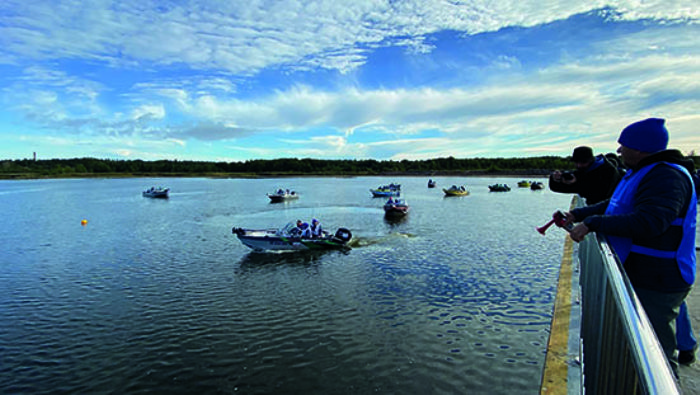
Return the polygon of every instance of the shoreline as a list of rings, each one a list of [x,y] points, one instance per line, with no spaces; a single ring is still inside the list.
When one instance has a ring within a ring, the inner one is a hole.
[[[0,174],[0,180],[29,180],[52,179],[77,179],[100,178],[107,179],[130,178],[199,178],[244,179],[285,178],[316,177],[343,178],[366,177],[485,177],[539,178],[548,177],[552,170],[546,169],[539,169],[535,170],[511,171],[465,171],[447,172],[443,171],[412,173],[391,172],[375,174],[370,173],[337,174],[315,173],[216,173],[73,173],[57,175],[53,174],[22,173],[8,174]]]

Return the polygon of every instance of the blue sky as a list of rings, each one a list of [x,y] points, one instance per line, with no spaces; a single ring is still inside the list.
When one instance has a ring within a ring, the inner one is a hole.
[[[125,1],[3,0],[0,4],[0,159],[45,158],[161,159],[235,161],[289,157],[331,159],[415,160],[442,157],[521,157],[570,154],[575,145],[591,145],[596,152],[616,151],[619,131],[629,123],[652,116],[666,118],[672,148],[700,153],[700,11],[697,0],[631,1],[429,0],[227,1]]]

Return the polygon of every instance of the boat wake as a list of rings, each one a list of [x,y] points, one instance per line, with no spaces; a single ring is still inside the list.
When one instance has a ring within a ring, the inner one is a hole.
[[[366,247],[374,245],[380,245],[389,243],[394,240],[404,238],[414,238],[418,236],[410,233],[402,232],[392,232],[386,235],[377,237],[370,237],[354,236],[348,245],[353,248],[357,248]]]

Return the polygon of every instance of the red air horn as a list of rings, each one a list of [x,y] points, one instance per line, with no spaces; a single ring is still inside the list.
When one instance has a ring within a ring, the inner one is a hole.
[[[554,224],[555,220],[553,217],[550,221],[549,221],[544,225],[540,227],[537,227],[536,229],[540,234],[545,235],[546,230],[553,224]]]
[[[553,224],[555,224],[559,227],[564,227],[565,230],[570,231],[573,227],[571,224],[564,226],[566,222],[566,216],[560,211],[558,211],[553,214],[553,218],[544,225],[535,229],[541,234],[545,235],[546,230]]]

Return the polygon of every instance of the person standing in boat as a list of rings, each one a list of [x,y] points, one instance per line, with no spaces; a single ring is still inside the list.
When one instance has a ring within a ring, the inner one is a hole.
[[[581,222],[570,231],[571,238],[578,243],[590,232],[599,232],[604,235],[621,262],[638,298],[648,317],[668,361],[678,378],[678,361],[674,355],[677,345],[676,331],[673,324],[679,315],[679,311],[694,283],[696,272],[695,240],[696,236],[697,199],[691,174],[696,170],[693,161],[686,158],[677,150],[667,150],[669,135],[662,118],[650,118],[631,124],[623,129],[618,139],[620,146],[618,150],[624,163],[629,169],[615,190],[611,198],[594,205],[578,208],[566,213],[566,224]]]
[[[611,197],[614,190],[621,179],[622,175],[617,166],[611,162],[606,156],[602,155],[594,156],[592,148],[585,146],[579,146],[574,149],[571,161],[575,164],[576,170],[572,172],[564,172],[556,170],[550,174],[549,181],[550,191],[561,193],[574,193],[579,195],[585,199],[587,205],[595,204],[606,199]]]

